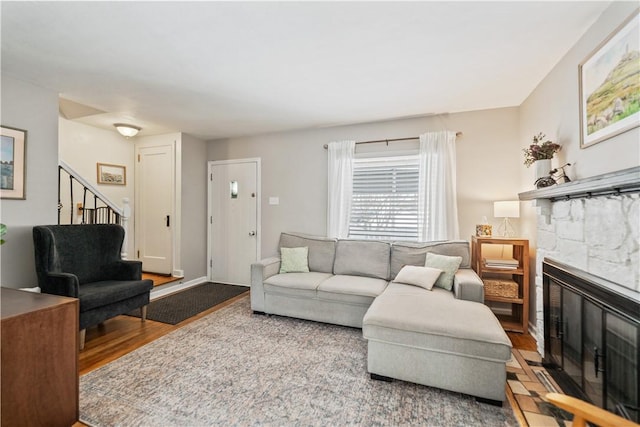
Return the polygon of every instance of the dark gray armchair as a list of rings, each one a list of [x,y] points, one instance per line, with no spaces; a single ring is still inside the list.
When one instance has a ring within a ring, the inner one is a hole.
[[[33,233],[36,269],[39,287],[43,293],[79,298],[80,349],[84,348],[85,328],[99,324],[112,317],[127,313],[137,308],[142,309],[142,322],[146,317],[146,307],[149,302],[153,281],[141,279],[142,271],[141,262],[122,260],[120,252],[124,238],[124,230],[120,225],[106,224],[93,224],[89,225],[59,225],[37,226],[33,228]]]

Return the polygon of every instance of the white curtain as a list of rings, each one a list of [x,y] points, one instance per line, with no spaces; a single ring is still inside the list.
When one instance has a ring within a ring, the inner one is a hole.
[[[420,135],[420,167],[419,206],[419,240],[424,241],[459,239],[459,232],[456,189],[456,133],[451,131],[438,131]]]
[[[327,223],[327,236],[334,238],[348,238],[351,205],[353,176],[353,163],[355,151],[355,141],[337,141],[328,144],[328,200]]]

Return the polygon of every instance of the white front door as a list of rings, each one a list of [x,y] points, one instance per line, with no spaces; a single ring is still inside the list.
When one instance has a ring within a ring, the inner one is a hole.
[[[136,196],[136,221],[135,226],[136,234],[137,258],[142,261],[142,269],[146,272],[164,274],[172,274],[172,246],[174,221],[173,214],[174,182],[174,146],[170,144],[152,146],[137,147],[136,178],[137,189]]]
[[[259,258],[259,178],[260,162],[258,158],[232,161],[209,162],[209,281],[246,285],[250,285],[250,265]]]

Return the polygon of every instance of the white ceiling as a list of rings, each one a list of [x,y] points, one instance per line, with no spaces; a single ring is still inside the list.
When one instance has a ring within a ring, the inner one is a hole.
[[[144,128],[140,135],[179,130],[207,140],[220,138],[432,114],[449,113],[520,105],[536,86],[611,2],[455,2],[1,2],[2,73],[58,91],[63,98],[103,111],[76,120],[111,129],[114,122],[130,122]]]

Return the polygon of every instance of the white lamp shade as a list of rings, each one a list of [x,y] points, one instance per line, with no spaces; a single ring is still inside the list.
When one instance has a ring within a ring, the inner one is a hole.
[[[520,206],[519,201],[498,201],[494,203],[494,217],[499,218],[519,218],[520,214]]]
[[[133,125],[118,123],[114,124],[114,125],[119,133],[127,138],[135,136],[141,129],[141,128]]]

